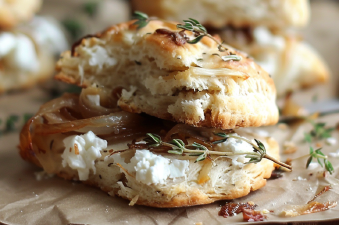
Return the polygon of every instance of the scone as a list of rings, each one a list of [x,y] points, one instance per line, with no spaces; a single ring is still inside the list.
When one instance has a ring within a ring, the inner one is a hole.
[[[54,21],[48,18],[39,17],[35,17],[30,23],[20,26],[13,30],[0,32],[0,93],[11,90],[27,88],[39,82],[52,77],[55,66],[56,56],[69,47],[63,32]]]
[[[23,22],[26,22],[30,20],[39,9],[41,5],[42,1],[40,0],[0,0],[0,30],[6,30],[10,29]]]
[[[214,29],[212,33],[219,34],[222,40],[234,47],[239,49],[251,55],[257,63],[271,75],[275,83],[278,95],[283,95],[292,90],[313,86],[327,81],[329,77],[330,72],[322,58],[312,47],[300,39],[297,35],[292,33],[276,32],[275,33],[264,27],[247,28],[237,29],[230,27],[218,30]]]
[[[134,10],[142,11],[150,16],[155,16],[164,19],[179,21],[189,18],[193,18],[197,20],[202,24],[211,26],[215,28],[221,28],[229,25],[237,27],[264,26],[271,28],[285,28],[290,26],[301,27],[306,25],[309,19],[310,10],[308,0],[179,0],[175,1],[169,0],[132,0],[132,6]]]
[[[239,198],[264,186],[274,167],[274,162],[264,159],[257,163],[248,163],[247,153],[253,153],[253,138],[261,141],[265,146],[268,154],[279,159],[278,145],[272,138],[259,136],[254,132],[239,129],[224,131],[212,128],[198,128],[185,125],[172,123],[148,116],[121,111],[116,105],[118,95],[112,95],[110,90],[90,87],[83,90],[80,96],[68,94],[43,105],[35,116],[27,122],[20,134],[20,155],[26,160],[32,162],[45,170],[48,174],[56,174],[61,177],[70,180],[79,180],[85,183],[99,187],[110,195],[117,196],[130,200],[130,205],[137,204],[158,207],[179,207],[211,203],[218,200]],[[147,132],[159,134],[163,141],[178,140],[178,138],[187,144],[194,142],[209,149],[209,156],[199,162],[197,157],[189,154],[170,154],[171,148],[164,146],[152,146],[141,140]],[[235,137],[219,143],[212,143],[222,138],[215,135],[218,131]],[[229,156],[211,154],[216,151]]]
[[[246,54],[228,46],[224,45],[227,50],[222,52],[218,50],[218,44],[210,38],[204,36],[197,44],[190,44],[186,41],[194,39],[194,35],[189,31],[183,31],[176,27],[177,23],[153,20],[139,30],[133,21],[114,26],[101,33],[85,37],[73,46],[72,51],[65,52],[57,64],[58,75],[56,79],[84,87],[95,85],[99,87],[112,89],[118,87],[123,88],[118,104],[123,110],[135,113],[145,113],[163,119],[170,120],[198,127],[211,127],[223,129],[231,129],[241,127],[251,127],[269,125],[276,123],[278,119],[278,111],[275,103],[276,93],[273,81],[265,71],[259,66]]]

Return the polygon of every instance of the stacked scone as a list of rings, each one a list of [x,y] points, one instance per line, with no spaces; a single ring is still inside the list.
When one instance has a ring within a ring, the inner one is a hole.
[[[17,0],[11,1],[1,0],[0,3],[0,93],[10,90],[30,87],[40,81],[45,80],[53,75],[55,63],[55,56],[68,47],[67,41],[59,25],[52,19],[34,16],[35,12],[40,8],[41,0]]]
[[[221,45],[217,37],[203,37],[193,44],[196,35],[191,31],[179,28],[176,23],[157,20],[141,19],[116,25],[98,34],[85,37],[69,51],[65,52],[57,64],[58,73],[56,79],[83,87],[80,95],[67,94],[43,105],[38,112],[23,128],[20,139],[20,153],[23,158],[41,167],[48,173],[55,174],[66,179],[83,181],[88,184],[97,186],[111,195],[117,195],[130,200],[132,204],[139,204],[157,207],[175,207],[210,203],[217,200],[238,198],[264,186],[274,167],[274,163],[266,158],[279,158],[278,145],[273,139],[242,128],[275,124],[278,119],[278,110],[275,103],[276,93],[273,79],[246,54],[226,45]]]
[[[328,81],[329,75],[328,68],[316,51],[299,37],[297,30],[298,29],[307,25],[310,13],[308,0],[283,0],[279,1],[275,0],[225,0],[221,1],[217,0],[201,0],[197,1],[187,0],[182,0],[178,1],[174,4],[169,0],[149,0],[143,1],[136,0],[132,1],[134,9],[142,11],[152,16],[156,16],[160,18],[181,21],[189,17],[196,19],[206,26],[210,33],[219,34],[222,40],[234,47],[246,52],[273,77],[276,85],[278,95],[283,95],[288,91],[311,86]]]

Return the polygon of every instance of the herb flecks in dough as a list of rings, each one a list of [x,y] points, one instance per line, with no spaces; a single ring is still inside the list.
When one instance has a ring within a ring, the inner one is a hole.
[[[147,133],[147,137],[143,140],[152,148],[156,148],[162,146],[166,146],[172,149],[167,152],[171,154],[184,155],[182,154],[187,153],[191,156],[197,156],[195,162],[202,161],[208,158],[212,155],[221,156],[226,156],[245,155],[245,157],[250,159],[248,163],[255,163],[259,162],[264,158],[268,159],[290,170],[293,168],[291,166],[281,162],[266,154],[266,150],[264,145],[260,141],[255,139],[256,145],[250,141],[244,138],[230,134],[219,133],[214,134],[223,138],[211,144],[217,144],[225,142],[230,138],[238,139],[246,142],[253,146],[253,152],[245,152],[240,153],[232,152],[223,152],[210,150],[209,148],[204,145],[194,142],[190,145],[186,145],[181,139],[174,139],[168,142],[162,141],[160,136],[155,134]]]
[[[220,52],[224,52],[227,51],[227,48],[226,48],[222,45],[223,43],[214,38],[212,35],[208,34],[206,28],[202,25],[196,20],[191,18],[187,19],[189,20],[183,20],[184,22],[184,24],[179,24],[178,23],[177,28],[190,31],[194,33],[195,38],[193,40],[187,41],[187,42],[191,44],[195,44],[199,42],[205,35],[215,41],[218,45],[218,49]]]

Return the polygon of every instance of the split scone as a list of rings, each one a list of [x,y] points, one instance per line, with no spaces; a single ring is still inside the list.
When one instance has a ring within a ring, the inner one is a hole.
[[[42,1],[40,0],[0,0],[0,30],[5,30],[10,29],[23,22],[26,22],[30,20],[39,9],[41,5]]]
[[[36,115],[27,122],[20,134],[20,154],[22,158],[41,167],[49,174],[56,174],[60,177],[70,180],[79,180],[87,184],[96,186],[113,196],[120,196],[131,201],[130,205],[137,204],[158,207],[178,207],[205,204],[224,199],[232,199],[241,197],[264,186],[274,167],[273,162],[266,159],[256,163],[248,163],[250,154],[255,154],[253,150],[254,138],[261,141],[265,146],[268,154],[279,159],[277,143],[270,137],[259,136],[254,132],[246,130],[228,130],[224,131],[212,128],[197,128],[186,125],[173,123],[152,117],[121,111],[116,105],[119,90],[114,90],[113,96],[111,90],[90,87],[82,90],[81,96],[68,94],[44,104]],[[158,134],[162,141],[171,144],[175,140],[190,149],[197,151],[207,148],[205,160],[199,161],[197,155],[173,153],[173,149],[165,145],[151,145],[142,139],[147,132]],[[214,135],[219,132],[231,136],[226,140],[215,143],[221,137]]]
[[[73,46],[72,51],[65,52],[57,64],[58,75],[56,79],[84,87],[95,85],[99,87],[112,89],[118,87],[123,88],[118,104],[123,110],[135,113],[143,113],[163,119],[170,120],[194,126],[212,127],[223,129],[231,129],[239,127],[252,127],[275,124],[278,119],[278,110],[275,103],[276,93],[273,81],[266,72],[244,53],[225,45],[226,51],[219,51],[217,43],[212,39],[205,36],[197,44],[190,44],[189,41],[195,38],[192,32],[178,29],[175,23],[156,20],[151,20],[148,25],[140,29],[132,21],[114,26],[101,33],[85,37]]]
[[[275,33],[264,27],[246,28],[239,29],[228,27],[221,30],[213,30],[213,33],[220,35],[221,39],[232,46],[245,52],[252,56],[257,63],[263,67],[272,77],[275,83],[278,95],[282,95],[292,90],[313,86],[317,84],[326,82],[328,80],[330,72],[326,64],[314,49],[294,34],[282,34],[278,32]]]
[[[21,89],[29,87],[39,82],[50,78],[54,73],[56,55],[68,48],[68,44],[63,32],[55,21],[48,18],[40,17],[36,17],[29,23],[18,27],[14,30],[0,32],[0,93],[15,89]]]
[[[142,11],[150,16],[155,16],[164,19],[179,21],[189,18],[193,18],[205,25],[211,26],[215,28],[221,28],[229,25],[237,27],[264,26],[271,28],[285,28],[291,26],[298,27],[302,27],[306,25],[309,19],[310,10],[308,0],[197,0],[178,0],[174,2],[171,0],[132,0],[132,6],[134,10]]]

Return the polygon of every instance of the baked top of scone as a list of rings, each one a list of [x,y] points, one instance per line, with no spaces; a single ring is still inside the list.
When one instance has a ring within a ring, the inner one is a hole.
[[[218,34],[224,40],[231,45],[247,53],[253,57],[257,63],[263,67],[272,77],[276,86],[278,96],[282,96],[290,91],[301,88],[309,87],[327,82],[330,76],[330,71],[326,63],[315,49],[314,49],[298,35],[292,32],[284,32],[272,31],[265,27],[259,26],[260,27],[244,28],[239,29],[232,27],[226,27],[223,29],[214,29],[209,32]]]
[[[293,26],[298,27],[302,27],[306,25],[309,20],[310,14],[309,0],[177,0],[174,5],[173,0],[132,0],[132,9],[144,12],[151,16],[156,16],[162,19],[173,20],[180,21],[190,17],[194,18],[201,22],[202,24],[211,26],[215,28],[221,28],[228,25],[237,27],[260,26],[265,26],[271,28],[277,28],[281,29]]]
[[[118,105],[124,110],[137,113],[145,113],[163,119],[171,120],[196,126],[214,127],[224,129],[269,125],[276,123],[278,118],[278,110],[275,103],[276,93],[273,81],[268,74],[247,55],[227,45],[220,46],[220,41],[218,37],[210,38],[205,36],[195,44],[188,43],[196,38],[193,32],[177,28],[177,23],[157,20],[151,20],[147,25],[139,29],[134,20],[116,25],[98,34],[85,37],[73,46],[72,51],[65,52],[57,64],[58,75],[56,79],[86,87],[93,85],[100,87],[113,89],[117,87],[123,87]]]
[[[0,28],[1,30],[6,29],[10,29],[23,22],[29,21],[39,9],[41,5],[42,1],[40,0],[9,0],[11,1],[5,0],[0,0]]]

